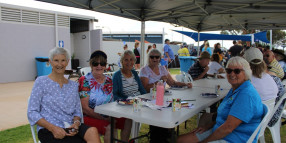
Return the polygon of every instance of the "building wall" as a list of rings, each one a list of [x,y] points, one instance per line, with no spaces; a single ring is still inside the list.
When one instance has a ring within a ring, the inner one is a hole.
[[[0,68],[1,66],[0,75],[0,83],[13,82],[25,81],[34,80],[37,75],[36,64],[35,57],[39,56],[48,57],[49,50],[55,47],[55,31],[54,26],[45,26],[33,24],[24,24],[5,22],[0,22],[0,30],[1,28],[0,37]],[[64,45],[67,50],[70,51],[69,28],[59,28],[59,39],[64,40],[65,45]]]

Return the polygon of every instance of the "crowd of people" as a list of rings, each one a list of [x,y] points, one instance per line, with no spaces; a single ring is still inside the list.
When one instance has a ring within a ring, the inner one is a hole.
[[[100,143],[100,135],[104,135],[104,143],[110,143],[111,128],[110,125],[111,120],[109,116],[95,113],[94,110],[97,106],[110,103],[120,99],[125,99],[148,93],[157,83],[161,80],[170,86],[176,86],[192,88],[192,83],[185,83],[174,80],[168,71],[166,66],[161,64],[161,59],[166,60],[169,66],[172,66],[174,59],[174,54],[170,46],[170,40],[166,39],[163,51],[163,55],[156,47],[156,44],[148,46],[147,64],[140,68],[140,54],[139,42],[135,43],[133,51],[129,50],[126,44],[124,50],[120,55],[119,61],[121,66],[119,70],[115,72],[112,78],[103,74],[105,72],[107,63],[107,56],[104,52],[99,50],[95,51],[90,55],[89,64],[91,68],[91,72],[79,78],[78,83],[65,78],[64,73],[69,61],[69,53],[63,48],[55,48],[51,50],[49,58],[52,68],[52,73],[46,76],[38,77],[35,81],[29,101],[27,115],[31,125],[37,124],[38,138],[42,143],[57,142],[66,143],[81,142]],[[199,80],[209,76],[217,78],[225,78],[220,73],[225,73],[228,81],[232,87],[217,109],[216,120],[202,127],[199,127],[189,133],[179,136],[177,142],[179,143],[208,142],[212,141],[219,142],[246,142],[261,121],[265,110],[262,102],[271,99],[276,98],[276,103],[285,92],[285,88],[281,82],[284,78],[286,66],[284,51],[264,49],[253,47],[245,49],[240,45],[236,44],[229,49],[229,56],[222,53],[220,43],[216,43],[213,52],[210,47],[208,41],[205,41],[197,61],[189,68],[188,72],[194,80]],[[150,126],[150,143],[168,143],[171,133],[169,129],[154,126]],[[122,141],[128,142],[130,135],[133,120],[124,118],[116,118],[115,132],[119,129],[121,130],[120,135]],[[275,124],[285,102],[285,100],[272,118],[269,124],[271,126]],[[190,56],[187,46],[183,45],[180,50],[180,56]],[[228,59],[227,63],[224,67],[223,59]],[[140,69],[139,75],[135,70]],[[82,118],[85,123],[80,123]]]

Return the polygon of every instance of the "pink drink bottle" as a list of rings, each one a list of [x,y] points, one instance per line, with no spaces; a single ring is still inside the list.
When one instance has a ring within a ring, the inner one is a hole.
[[[156,99],[156,105],[163,106],[164,98],[164,84],[162,80],[160,80],[157,84]]]

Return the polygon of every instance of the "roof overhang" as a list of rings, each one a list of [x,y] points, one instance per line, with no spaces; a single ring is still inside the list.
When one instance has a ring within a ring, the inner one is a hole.
[[[179,26],[183,26],[198,31],[230,30],[241,29],[286,29],[286,0],[210,0],[37,0],[40,1],[63,5],[73,7],[86,9],[118,16],[141,21],[158,21],[171,23]]]

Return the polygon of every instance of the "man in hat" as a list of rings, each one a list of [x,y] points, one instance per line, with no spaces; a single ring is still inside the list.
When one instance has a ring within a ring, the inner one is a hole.
[[[275,49],[271,52],[273,52],[276,59],[282,68],[284,72],[284,76],[285,78],[286,68],[286,57],[283,50],[277,49]]]
[[[273,72],[281,79],[283,79],[284,75],[284,72],[282,68],[278,62],[275,58],[274,53],[270,50],[266,50],[263,55],[263,58],[268,67],[270,68],[269,71]]]
[[[170,44],[170,40],[169,39],[165,39],[164,51],[164,55],[166,55],[163,57],[168,59],[168,68],[170,68],[175,67],[175,63],[174,59],[175,59],[174,53],[169,45]]]
[[[210,60],[210,55],[207,51],[203,51],[205,52],[202,52],[199,58],[197,59],[199,59],[196,63],[192,65],[188,71],[188,72],[191,76],[194,79],[192,80],[197,80],[207,77],[207,73],[209,69],[208,65]]]

